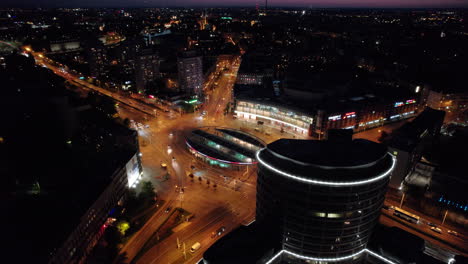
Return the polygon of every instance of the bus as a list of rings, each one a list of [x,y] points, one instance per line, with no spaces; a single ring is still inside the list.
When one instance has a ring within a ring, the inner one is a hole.
[[[416,223],[416,225],[419,221],[419,216],[412,214],[399,208],[396,208],[395,206],[393,215],[394,215],[407,221],[412,223]]]

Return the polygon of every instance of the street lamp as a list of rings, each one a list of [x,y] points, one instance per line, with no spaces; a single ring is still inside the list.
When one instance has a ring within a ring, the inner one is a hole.
[[[443,219],[441,225],[443,225],[444,224],[448,213],[448,209],[446,209]]]

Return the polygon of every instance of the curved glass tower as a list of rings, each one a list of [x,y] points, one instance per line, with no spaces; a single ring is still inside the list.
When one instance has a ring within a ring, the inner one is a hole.
[[[373,227],[377,223],[390,175],[395,163],[394,159],[383,145],[361,139],[343,142],[282,139],[272,143],[256,154],[259,164],[257,187],[257,222],[271,226],[272,232],[277,232],[282,238],[283,249],[286,253],[283,260],[292,263],[358,263],[371,234]]]

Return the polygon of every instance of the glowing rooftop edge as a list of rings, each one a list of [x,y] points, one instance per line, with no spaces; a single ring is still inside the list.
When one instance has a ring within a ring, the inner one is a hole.
[[[386,263],[391,264],[399,264],[379,255],[378,254],[367,249],[364,249],[356,253],[347,256],[335,258],[316,258],[302,255],[291,252],[283,249],[276,254],[269,260],[264,264],[270,264],[272,263],[279,257],[284,253],[300,259],[307,260],[325,262],[333,262],[342,261],[353,258],[360,255],[364,253],[367,253],[373,256]]]
[[[244,165],[248,165],[257,164],[257,162],[236,162],[223,160],[212,157],[205,154],[199,151],[193,147],[186,141],[187,146],[191,149],[198,153],[199,154],[212,160],[215,160],[224,163],[231,164]]]
[[[396,164],[396,157],[389,153],[387,154],[392,156],[392,165],[388,170],[381,174],[373,178],[368,179],[359,181],[343,182],[339,182],[325,181],[310,179],[291,174],[278,169],[272,166],[261,159],[259,154],[262,150],[261,150],[256,153],[256,158],[258,162],[267,168],[275,172],[292,179],[310,184],[313,184],[329,186],[352,186],[361,185],[377,181],[382,179],[388,176],[393,170]]]

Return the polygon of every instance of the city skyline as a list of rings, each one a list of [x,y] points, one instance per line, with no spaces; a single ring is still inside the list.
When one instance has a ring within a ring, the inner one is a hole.
[[[264,6],[265,1],[257,0],[228,0],[220,2],[213,0],[175,0],[171,1],[165,0],[137,0],[133,1],[127,0],[100,0],[96,1],[88,0],[72,0],[65,3],[54,0],[27,0],[19,2],[11,0],[7,0],[1,2],[0,6],[7,7],[105,7],[226,7],[230,6],[235,7],[247,7]],[[318,8],[464,8],[468,7],[468,1],[462,0],[415,0],[411,1],[401,0],[385,0],[381,1],[367,0],[334,0],[330,1],[322,0],[271,0],[267,2],[269,7],[295,7]]]
[[[2,82],[1,112],[5,115],[0,137],[0,170],[5,184],[1,204],[6,214],[6,263],[79,264],[83,263],[290,264],[318,263],[339,264],[468,264],[466,147],[468,143],[468,68],[464,66],[468,60],[468,8],[440,8],[465,1],[408,0],[378,1],[379,6],[400,8],[367,8],[377,0],[276,0],[225,0],[152,0],[70,0],[64,8],[38,8],[62,6],[57,0],[23,0],[24,8],[1,8],[0,13],[0,78]],[[409,8],[420,4],[439,8]],[[345,5],[356,8],[325,8]]]

